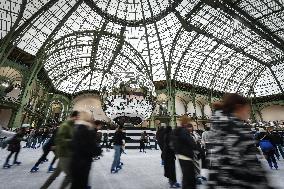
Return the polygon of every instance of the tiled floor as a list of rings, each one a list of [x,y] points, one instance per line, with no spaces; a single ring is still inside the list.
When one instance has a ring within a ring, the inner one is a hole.
[[[90,176],[90,183],[93,189],[169,189],[166,178],[163,177],[163,168],[160,164],[160,156],[159,151],[152,151],[148,150],[146,154],[140,153],[136,150],[128,150],[126,155],[122,155],[122,160],[125,164],[124,168],[117,174],[110,174],[110,167],[112,162],[113,152],[106,152],[100,160],[93,162],[92,169]],[[49,175],[47,172],[48,162],[40,166],[39,172],[31,174],[29,171],[34,163],[41,154],[41,150],[22,149],[21,153],[19,155],[19,161],[22,161],[22,165],[18,166],[14,166],[6,170],[0,168],[0,189],[37,189],[42,185]],[[280,170],[269,171],[271,178],[271,180],[279,189],[284,188],[284,159],[280,163]],[[62,181],[63,175],[62,173],[57,179],[50,188],[53,189],[57,189]],[[5,159],[8,153],[6,150],[0,150],[0,165],[3,165]],[[179,167],[177,165],[177,176],[180,181],[181,176]],[[53,159],[53,154],[49,155],[49,159]]]

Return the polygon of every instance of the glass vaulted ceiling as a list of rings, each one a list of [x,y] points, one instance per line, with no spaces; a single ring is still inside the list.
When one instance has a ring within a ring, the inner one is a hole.
[[[126,72],[130,72],[133,77],[145,86],[153,87],[152,81],[171,79],[221,91],[230,92],[237,92],[247,95],[262,96],[283,93],[284,83],[284,0],[175,0],[37,0],[1,0],[0,5],[0,34],[3,39],[17,23],[13,43],[27,52],[44,58],[44,66],[57,89],[71,94],[83,90],[101,90],[110,83],[116,83],[126,77]],[[25,5],[25,9],[22,13],[20,8]],[[16,23],[19,15],[21,19]]]

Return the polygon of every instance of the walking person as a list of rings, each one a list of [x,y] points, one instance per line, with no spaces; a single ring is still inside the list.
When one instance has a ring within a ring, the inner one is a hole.
[[[216,103],[214,105],[215,112],[212,117],[212,125],[211,130],[213,134],[209,139],[212,149],[208,157],[210,161],[209,181],[207,183],[208,188],[212,189],[227,188],[236,188],[267,189],[271,188],[266,177],[265,172],[260,163],[257,159],[256,155],[258,152],[256,145],[252,138],[251,128],[244,124],[244,121],[248,119],[251,113],[250,102],[245,98],[235,93],[225,94],[222,102]]]
[[[163,155],[162,157],[163,153],[163,147],[164,143],[163,140],[164,136],[163,138],[164,132],[164,126],[158,126],[158,129],[156,133],[156,139],[159,147],[161,151],[161,163],[162,167],[164,164]]]
[[[110,141],[109,140],[109,131],[108,129],[106,133],[103,133],[103,138],[102,147],[105,147],[107,152],[111,151],[109,149],[109,145]]]
[[[192,133],[193,129],[193,125],[191,123],[191,119],[187,116],[182,116],[181,121],[181,126],[177,128],[173,131],[172,139],[174,150],[179,161],[183,176],[182,177],[182,189],[196,189],[196,174],[194,162],[195,162],[195,156],[194,152],[197,148],[197,146],[193,137],[191,133]]]
[[[58,156],[59,160],[57,167],[50,177],[47,180],[40,189],[45,189],[49,187],[55,179],[59,176],[62,171],[66,174],[64,179],[60,187],[60,189],[64,189],[65,188],[71,183],[71,179],[70,164],[72,153],[72,148],[71,143],[73,138],[74,130],[74,125],[75,121],[79,119],[79,112],[74,110],[71,114],[69,119],[60,125],[55,138],[56,154]]]
[[[101,128],[103,122],[93,120],[92,114],[85,112],[80,112],[80,119],[75,122],[75,129],[74,136],[72,142],[73,153],[72,155],[70,167],[71,168],[72,182],[71,189],[83,189],[92,188],[88,184],[88,180],[92,162],[94,157],[101,155],[101,148],[97,145],[101,139],[98,139],[97,131]]]
[[[140,143],[140,147],[138,148],[140,148],[140,152],[142,152],[142,149],[144,153],[146,153],[145,149],[146,137],[147,134],[145,130],[144,132],[141,133]]]
[[[259,146],[261,149],[266,160],[267,160],[268,164],[271,169],[272,169],[274,165],[275,169],[278,169],[278,165],[277,162],[275,158],[275,153],[276,149],[274,145],[271,142],[271,136],[267,133],[262,132],[259,136]]]
[[[271,143],[274,147],[274,153],[279,161],[280,159],[280,154],[284,160],[284,153],[282,147],[282,142],[281,137],[278,132],[273,132],[273,127],[271,127],[267,129],[267,139],[270,140]]]
[[[13,164],[15,165],[19,165],[22,163],[18,161],[17,162],[18,155],[20,151],[21,147],[21,141],[23,141],[23,138],[25,134],[25,130],[24,128],[20,128],[17,132],[8,142],[8,149],[6,150],[10,151],[10,153],[7,157],[5,162],[3,166],[3,168],[9,168],[12,166],[9,163],[9,161],[13,154],[14,154],[14,159]]]
[[[176,161],[175,153],[170,145],[171,136],[172,132],[172,128],[169,126],[168,125],[165,129],[164,136],[164,147],[163,151],[164,163],[164,175],[169,181],[170,188],[179,188],[181,184],[177,183],[176,174],[175,159]]]

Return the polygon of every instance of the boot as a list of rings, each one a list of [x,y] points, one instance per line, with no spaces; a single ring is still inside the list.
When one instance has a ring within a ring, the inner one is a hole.
[[[54,172],[55,170],[56,169],[51,166],[49,166],[48,171],[49,172]]]
[[[3,169],[7,169],[11,167],[11,165],[7,163],[3,165]]]
[[[32,173],[36,172],[40,169],[39,168],[34,166],[30,171]]]
[[[176,182],[177,183],[174,183],[170,184],[170,188],[180,188],[182,186],[180,184]]]
[[[18,165],[22,164],[21,163],[21,162],[16,161],[15,160],[13,164]]]
[[[111,173],[117,173],[119,171],[116,169],[111,169]]]

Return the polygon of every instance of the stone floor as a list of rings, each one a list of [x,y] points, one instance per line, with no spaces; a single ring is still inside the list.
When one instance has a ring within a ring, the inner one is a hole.
[[[152,151],[148,150],[146,154],[133,150],[127,150],[127,155],[122,155],[122,160],[125,164],[124,168],[117,174],[110,174],[110,167],[112,160],[113,152],[105,152],[103,157],[99,160],[95,161],[92,166],[92,170],[90,176],[90,184],[92,185],[92,189],[165,189],[169,188],[166,180],[163,176],[163,168],[160,164],[160,156],[159,151]],[[48,162],[41,165],[39,172],[33,174],[29,172],[30,169],[37,159],[42,154],[40,149],[33,150],[31,149],[23,149],[19,155],[19,161],[22,161],[22,165],[18,166],[14,166],[9,169],[0,169],[0,189],[38,189],[42,183],[46,180],[49,175],[47,172]],[[280,163],[280,170],[276,171],[276,170],[269,171],[270,179],[278,189],[284,188],[284,159]],[[50,189],[58,189],[64,175],[62,173],[52,185]],[[0,150],[0,165],[3,165],[5,159],[8,153],[6,150]],[[181,176],[179,166],[177,166],[177,177],[180,182]],[[51,154],[47,157],[52,160],[53,154]]]

